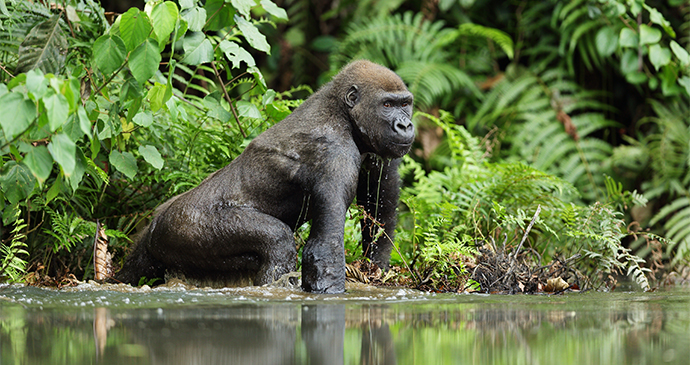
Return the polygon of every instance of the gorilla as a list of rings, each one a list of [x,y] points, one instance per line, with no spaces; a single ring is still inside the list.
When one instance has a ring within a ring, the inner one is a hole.
[[[209,176],[197,187],[172,198],[160,206],[121,269],[114,277],[115,281],[137,285],[141,277],[160,278],[173,273],[191,279],[225,284],[247,276],[253,285],[269,284],[284,274],[295,270],[297,255],[293,232],[308,220],[313,223],[302,254],[302,289],[317,293],[343,293],[345,288],[344,226],[348,208],[355,198],[367,213],[361,223],[363,253],[383,270],[388,268],[394,234],[399,191],[398,165],[402,156],[409,152],[414,138],[414,127],[411,121],[413,97],[399,76],[387,68],[362,59],[347,65],[334,78],[306,100],[287,117],[255,138],[234,161]],[[381,223],[386,234],[379,234],[372,218]]]

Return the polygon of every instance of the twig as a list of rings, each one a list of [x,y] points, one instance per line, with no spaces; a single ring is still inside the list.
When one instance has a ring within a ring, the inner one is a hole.
[[[248,137],[242,128],[241,124],[240,124],[238,116],[231,99],[223,82],[221,76],[218,71],[215,65],[215,61],[211,61],[211,65],[217,77],[222,89],[227,102],[228,102],[232,113],[235,119],[239,129],[244,139]]]

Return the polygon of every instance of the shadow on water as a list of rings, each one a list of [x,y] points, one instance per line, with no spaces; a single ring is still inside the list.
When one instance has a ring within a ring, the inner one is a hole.
[[[308,295],[297,290],[257,288],[206,290],[161,289],[123,292],[86,285],[69,291],[10,286],[0,286],[0,364],[276,364],[408,364],[412,363],[601,364],[687,364],[690,359],[690,291],[680,289],[664,292],[585,293],[556,296],[436,295],[401,289],[350,287],[346,295]]]

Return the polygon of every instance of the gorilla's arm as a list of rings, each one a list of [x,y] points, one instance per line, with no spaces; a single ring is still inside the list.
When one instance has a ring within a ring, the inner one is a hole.
[[[362,235],[362,247],[364,254],[380,267],[386,270],[389,266],[390,255],[393,248],[394,231],[396,224],[396,209],[398,204],[399,190],[399,182],[398,167],[400,163],[400,159],[385,160],[373,154],[368,154],[364,159],[359,176],[357,191],[357,204],[363,206],[367,214],[361,221]],[[378,225],[371,221],[370,217],[374,218],[383,225],[385,233],[380,236],[376,242],[372,242],[379,231]]]
[[[357,181],[359,156],[354,146],[348,148],[339,147],[330,151],[340,153],[327,153],[331,158],[326,164],[321,166],[320,172],[313,171],[311,175],[316,176],[318,181],[310,192],[312,204],[312,224],[308,240],[303,250],[302,259],[302,286],[306,291],[320,293],[340,293],[344,292],[345,274],[344,227],[347,210],[355,195],[355,185]]]

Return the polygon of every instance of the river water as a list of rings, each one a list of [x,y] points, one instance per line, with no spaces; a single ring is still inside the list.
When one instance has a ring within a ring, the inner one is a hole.
[[[125,289],[121,286],[101,286],[93,283],[62,290],[0,285],[0,364],[383,364],[690,364],[690,287],[653,292],[573,293],[562,295],[530,295],[429,294],[407,289],[376,288],[352,284],[345,295],[310,295],[295,289],[277,288],[189,289],[179,285],[152,289]]]

